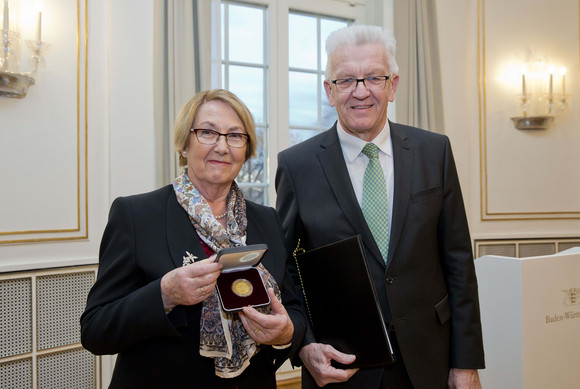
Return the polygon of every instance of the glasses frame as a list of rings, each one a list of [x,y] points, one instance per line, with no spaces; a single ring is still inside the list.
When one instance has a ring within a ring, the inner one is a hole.
[[[197,139],[201,144],[208,145],[214,145],[218,143],[220,137],[223,136],[225,137],[227,145],[234,148],[243,148],[248,144],[249,140],[249,134],[235,132],[231,133],[227,133],[225,134],[211,129],[201,128],[196,129],[192,128],[189,131],[194,133]],[[218,135],[213,143],[207,143],[201,140],[198,134],[199,131],[208,131]],[[230,144],[230,140],[232,135],[239,136],[241,135],[245,141],[244,145],[239,146]]]
[[[356,90],[358,86],[359,82],[362,82],[366,89],[370,91],[371,90],[380,90],[384,89],[388,80],[392,79],[392,73],[391,75],[379,76],[370,76],[358,79],[350,77],[348,78],[330,80],[330,83],[335,85],[338,92],[341,93],[350,93]],[[376,88],[367,86],[365,82],[372,79],[383,79],[382,87]],[[341,90],[337,83],[342,81],[355,81],[354,87],[347,88]]]

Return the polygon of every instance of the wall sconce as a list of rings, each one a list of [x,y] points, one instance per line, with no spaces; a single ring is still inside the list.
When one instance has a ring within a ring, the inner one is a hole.
[[[522,90],[521,95],[518,95],[520,102],[520,110],[522,115],[511,118],[516,128],[520,130],[543,130],[548,129],[555,119],[555,117],[565,111],[567,107],[567,101],[570,96],[566,95],[565,82],[566,68],[560,67],[558,76],[560,81],[559,85],[555,89],[554,82],[556,77],[555,66],[547,66],[543,61],[537,61],[523,67],[521,74],[521,86]],[[557,89],[561,93],[555,93]]]
[[[2,26],[0,42],[0,47],[2,50],[0,57],[0,96],[12,98],[23,98],[26,96],[29,86],[35,83],[35,76],[44,54],[49,45],[41,41],[42,19],[42,14],[38,5],[36,24],[36,32],[34,40],[26,40],[26,44],[33,53],[30,59],[33,70],[26,73],[20,72],[20,43],[21,41],[19,29],[19,0],[3,0],[2,15]]]

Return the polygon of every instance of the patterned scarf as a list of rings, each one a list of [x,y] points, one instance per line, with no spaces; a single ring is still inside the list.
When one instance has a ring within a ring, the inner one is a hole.
[[[262,347],[249,336],[236,312],[226,312],[222,310],[215,288],[209,297],[203,301],[200,328],[200,356],[214,358],[215,374],[223,378],[231,378],[239,376],[248,366],[251,358]],[[216,220],[208,203],[190,181],[185,167],[181,175],[177,177],[173,183],[173,187],[179,203],[186,211],[200,239],[204,242],[216,253],[223,248],[246,245],[246,229],[247,225],[246,204],[238,185],[233,181],[226,200],[227,214],[227,223],[225,228]],[[277,299],[281,300],[280,290],[275,280],[261,263],[257,267],[266,286],[274,289]],[[270,313],[270,306],[256,308],[261,312],[266,314]],[[184,261],[184,266],[189,265],[190,261]]]

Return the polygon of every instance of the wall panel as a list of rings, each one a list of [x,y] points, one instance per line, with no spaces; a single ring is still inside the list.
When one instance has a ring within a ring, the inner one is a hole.
[[[84,310],[88,293],[96,278],[97,266],[83,266],[30,272],[10,273],[0,274],[0,388],[99,388],[101,380],[100,375],[100,357],[95,356],[83,348],[80,342],[80,317]]]
[[[0,98],[0,178],[3,187],[0,205],[0,243],[12,243],[59,240],[80,239],[87,237],[87,108],[86,87],[87,81],[86,0],[45,0],[43,4],[43,30],[42,40],[50,45],[45,53],[44,60],[36,76],[36,84],[31,86],[26,97],[22,99]],[[31,53],[22,42],[21,71],[30,71],[29,58]],[[21,12],[23,16],[33,8],[33,0],[21,0]],[[22,22],[22,40],[31,39],[30,32]]]
[[[578,74],[580,53],[579,30],[579,0],[559,0],[552,2],[521,0],[478,0],[479,92],[480,111],[479,109],[481,192],[481,220],[559,219],[580,219],[580,87]],[[522,93],[521,68],[525,62],[538,60],[566,67],[566,93],[571,94],[567,110],[559,116],[548,130],[522,131],[515,128],[509,117],[519,116],[518,94]]]

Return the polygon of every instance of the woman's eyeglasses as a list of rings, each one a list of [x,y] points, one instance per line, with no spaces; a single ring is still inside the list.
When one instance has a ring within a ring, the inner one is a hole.
[[[203,144],[209,145],[213,145],[217,143],[220,136],[224,136],[228,145],[235,148],[239,148],[243,147],[248,143],[249,135],[242,133],[231,133],[223,134],[213,130],[209,129],[193,129],[193,127],[190,131],[194,132],[198,141]]]

